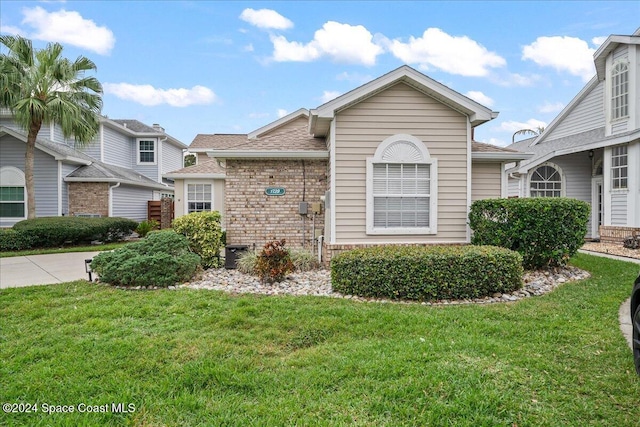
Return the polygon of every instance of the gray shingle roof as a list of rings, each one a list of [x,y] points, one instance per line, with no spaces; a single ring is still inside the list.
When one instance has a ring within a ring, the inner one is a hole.
[[[112,121],[117,123],[135,132],[144,133],[164,133],[164,132],[149,126],[137,120],[121,119],[111,119]]]
[[[190,166],[174,171],[165,174],[165,176],[171,176],[189,174],[193,175],[198,174],[209,174],[224,175],[226,170],[219,165],[217,160],[212,159],[203,162],[197,165]]]
[[[190,146],[190,148],[221,150],[242,150],[287,151],[295,150],[298,151],[327,151],[326,143],[324,138],[317,138],[310,134],[306,125],[302,127],[296,127],[266,136],[253,139],[249,139],[246,134],[198,134]]]
[[[127,184],[147,186],[148,187],[166,187],[155,181],[130,169],[107,164],[95,160],[91,165],[82,166],[67,175],[67,178],[79,178],[86,182],[110,180],[120,181]]]
[[[472,152],[491,152],[512,153],[516,153],[521,151],[519,150],[510,148],[502,147],[497,146],[490,144],[474,141],[472,141]]]

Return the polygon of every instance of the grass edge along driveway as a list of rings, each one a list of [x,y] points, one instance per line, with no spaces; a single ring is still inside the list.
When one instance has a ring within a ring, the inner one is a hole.
[[[633,369],[632,356],[618,325],[618,307],[628,297],[638,265],[580,254],[571,263],[592,272],[592,278],[563,285],[550,294],[507,304],[430,307],[415,305],[364,303],[319,297],[270,297],[189,290],[141,292],[122,291],[81,281],[57,285],[0,291],[0,401],[40,405],[38,413],[0,413],[0,425],[81,425],[186,426],[232,425],[493,426],[634,426],[640,424],[640,382]],[[43,413],[43,404],[48,411],[73,407],[74,413]]]

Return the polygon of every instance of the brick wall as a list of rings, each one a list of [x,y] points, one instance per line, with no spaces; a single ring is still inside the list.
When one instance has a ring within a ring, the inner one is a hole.
[[[268,241],[276,239],[286,239],[288,247],[302,247],[304,238],[304,247],[310,249],[313,241],[313,215],[309,205],[309,213],[305,218],[299,214],[299,203],[304,200],[308,202],[319,202],[327,189],[327,162],[322,160],[249,160],[226,160],[225,201],[227,244],[233,245],[240,244],[260,248]],[[283,196],[267,196],[264,191],[268,187],[284,187],[286,192]],[[324,208],[321,213],[315,216],[315,230],[324,230]]]
[[[76,214],[99,214],[105,217],[109,215],[109,183],[97,183],[69,182],[69,215],[72,216]]]
[[[640,228],[627,227],[615,226],[599,226],[599,233],[601,242],[606,243],[621,243],[628,237],[636,235],[640,235]]]

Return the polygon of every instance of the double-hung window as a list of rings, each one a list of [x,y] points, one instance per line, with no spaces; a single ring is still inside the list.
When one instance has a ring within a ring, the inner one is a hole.
[[[628,109],[629,80],[628,63],[616,63],[612,70],[611,81],[611,119],[614,120],[627,117],[629,112]]]
[[[187,184],[187,213],[207,211],[207,212],[212,210],[212,184]]]
[[[0,169],[0,218],[14,218],[21,219],[26,217],[26,198],[25,177],[23,172],[18,168],[7,166]]]
[[[628,173],[627,145],[623,146],[612,147],[611,163],[612,189],[627,189]]]
[[[436,234],[437,217],[437,160],[430,157],[428,150],[421,141],[410,135],[401,134],[391,137],[381,143],[373,158],[367,158],[367,234]]]
[[[152,139],[150,140],[140,139],[137,141],[138,147],[138,164],[156,164],[156,141]]]

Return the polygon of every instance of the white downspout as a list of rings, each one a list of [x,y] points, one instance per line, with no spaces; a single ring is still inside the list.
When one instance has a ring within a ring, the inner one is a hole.
[[[108,211],[108,215],[109,217],[113,217],[113,189],[118,188],[121,184],[121,182],[119,182],[115,185],[109,187],[109,192]]]

